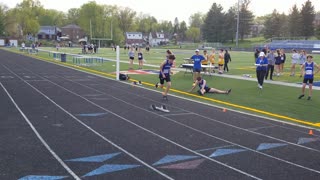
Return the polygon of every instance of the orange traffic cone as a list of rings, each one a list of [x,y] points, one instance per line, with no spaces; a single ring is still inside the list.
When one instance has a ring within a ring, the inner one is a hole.
[[[313,135],[313,130],[309,130],[309,134],[308,132],[309,135]]]

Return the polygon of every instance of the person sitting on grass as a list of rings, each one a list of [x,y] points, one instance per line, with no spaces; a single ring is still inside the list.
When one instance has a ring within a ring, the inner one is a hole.
[[[198,85],[200,89],[197,91],[200,95],[204,95],[206,93],[210,93],[225,94],[229,94],[231,91],[231,89],[229,89],[225,91],[220,90],[213,88],[208,87],[206,83],[206,80],[202,79],[201,77],[197,77],[197,79],[195,83],[195,87],[194,85],[191,90],[188,92],[192,92],[195,88]]]

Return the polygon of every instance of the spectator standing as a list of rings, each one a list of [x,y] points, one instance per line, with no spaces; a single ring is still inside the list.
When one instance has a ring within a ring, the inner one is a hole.
[[[297,52],[297,50],[293,49],[293,53],[291,59],[292,57],[291,71],[290,76],[295,76],[296,66],[296,65],[298,62],[300,58],[300,56]]]
[[[281,59],[280,70],[280,75],[282,75],[284,71],[284,66],[286,59],[286,55],[284,49],[281,49],[280,51],[281,55]]]
[[[231,62],[231,57],[228,51],[229,50],[225,50],[224,59],[224,72],[229,72],[228,63]]]
[[[256,61],[256,74],[258,82],[258,86],[261,90],[263,88],[263,84],[265,76],[267,69],[268,64],[268,60],[265,56],[264,52],[260,52],[259,56]]]
[[[129,70],[132,70],[133,68],[133,63],[135,55],[135,52],[133,47],[130,47],[130,49],[128,53],[129,59]]]
[[[273,80],[273,75],[275,63],[275,56],[273,50],[272,51],[271,49],[267,55],[268,63],[267,70],[265,78],[266,81],[268,79],[269,71],[270,73],[270,80]]]
[[[142,50],[143,49],[139,48],[138,53],[138,59],[139,65],[139,69],[142,69],[143,67],[143,60],[144,62]]]
[[[193,60],[194,64],[193,69],[193,83],[194,81],[193,85],[194,87],[194,83],[196,82],[197,77],[200,77],[201,70],[202,66],[201,68],[201,62],[206,59],[201,55],[199,55],[199,49],[196,49],[195,51],[195,55],[194,55],[189,59]]]

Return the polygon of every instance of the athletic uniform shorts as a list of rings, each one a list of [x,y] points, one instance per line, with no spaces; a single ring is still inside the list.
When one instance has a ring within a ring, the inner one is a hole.
[[[160,84],[164,84],[164,81],[169,82],[171,81],[170,74],[165,74],[166,78],[163,78],[163,77],[160,73],[159,77],[160,81]]]
[[[199,72],[200,73],[201,72],[201,68],[195,68],[194,67],[193,72]]]
[[[313,79],[305,78],[304,77],[303,83],[308,83],[309,81],[309,84],[313,84],[313,80],[315,79],[311,78]]]
[[[132,60],[134,60],[134,57],[128,57]]]
[[[140,61],[141,61],[144,59],[142,58],[137,59]]]
[[[209,92],[211,88],[210,87],[206,87],[204,88],[206,93],[208,93]]]

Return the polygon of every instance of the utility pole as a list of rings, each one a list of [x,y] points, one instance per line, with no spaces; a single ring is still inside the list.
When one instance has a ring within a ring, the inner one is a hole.
[[[238,47],[239,35],[239,20],[240,16],[239,18],[240,14],[240,0],[238,0],[238,5],[237,3],[238,8],[237,19],[237,23],[236,38],[236,47]]]

